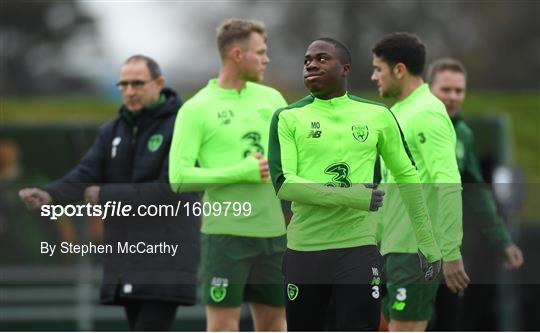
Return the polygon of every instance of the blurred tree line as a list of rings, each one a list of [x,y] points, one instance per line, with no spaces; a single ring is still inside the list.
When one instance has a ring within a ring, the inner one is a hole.
[[[371,46],[385,34],[396,31],[406,31],[418,34],[428,47],[428,61],[445,56],[451,56],[462,60],[469,71],[469,83],[471,87],[485,89],[525,89],[538,91],[540,84],[540,1],[388,1],[337,1],[329,2],[288,2],[283,5],[283,17],[272,42],[285,49],[298,46],[296,53],[305,51],[306,41],[319,37],[328,36],[340,39],[348,45],[353,55],[352,75],[349,82],[355,89],[374,89],[369,80],[371,73],[371,61]],[[298,63],[303,60],[299,56]]]
[[[207,2],[198,3],[186,2],[177,3],[157,2],[153,6],[168,6],[179,13],[188,6],[200,8],[189,20],[180,20],[171,25],[171,29],[190,26],[206,48],[215,47],[213,39],[216,23],[228,17],[259,18],[266,22],[268,30],[272,68],[269,78],[281,88],[303,90],[300,75],[304,51],[308,42],[318,37],[329,36],[342,40],[350,47],[353,54],[353,65],[350,84],[353,89],[374,89],[369,80],[371,72],[371,45],[385,34],[394,31],[407,31],[416,33],[428,44],[428,61],[443,56],[451,56],[461,59],[469,69],[469,83],[472,88],[539,91],[540,83],[540,1],[415,1],[411,0],[361,1],[283,1],[279,2],[257,1],[233,2],[222,4]],[[95,82],[101,78],[93,76],[92,67],[99,63],[87,59],[103,57],[107,53],[101,46],[96,19],[82,9],[78,1],[25,1],[1,0],[0,5],[1,62],[0,81],[0,94],[5,95],[51,94],[95,91]],[[137,6],[137,3],[126,2],[126,6]],[[122,20],[122,13],[118,13],[118,19]]]
[[[77,2],[67,1],[29,1],[1,0],[0,5],[0,28],[1,40],[0,57],[1,61],[0,80],[0,94],[6,95],[52,94],[80,92],[87,92],[95,89],[94,82],[85,74],[89,70],[84,68],[84,60],[77,55],[82,51],[86,56],[99,56],[100,52],[97,37],[95,19],[82,12]]]

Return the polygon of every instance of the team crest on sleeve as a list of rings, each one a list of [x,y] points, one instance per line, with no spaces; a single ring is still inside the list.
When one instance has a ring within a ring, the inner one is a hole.
[[[369,130],[367,125],[353,125],[352,128],[352,134],[354,138],[358,141],[362,143],[366,141],[368,139],[369,135]]]

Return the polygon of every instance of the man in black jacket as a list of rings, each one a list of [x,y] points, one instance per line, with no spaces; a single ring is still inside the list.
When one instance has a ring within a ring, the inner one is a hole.
[[[121,67],[120,79],[117,85],[122,94],[123,102],[117,117],[101,127],[93,145],[77,166],[62,178],[48,185],[45,189],[29,188],[19,191],[20,198],[31,209],[39,208],[43,205],[76,203],[84,199],[87,203],[104,206],[108,202],[119,202],[137,207],[141,205],[157,205],[181,203],[198,200],[195,195],[175,195],[168,186],[168,155],[176,114],[181,105],[181,100],[174,91],[164,87],[164,79],[158,64],[150,58],[139,54],[127,59]],[[196,299],[195,284],[199,251],[198,238],[198,219],[170,216],[143,217],[145,210],[139,212],[134,209],[130,217],[108,217],[104,222],[104,243],[112,246],[114,253],[105,255],[101,297],[102,303],[121,305],[125,307],[130,329],[138,331],[145,330],[166,330],[170,328],[175,316],[177,305],[193,305]],[[132,245],[142,244],[149,245],[169,244],[181,250],[174,253],[140,253],[120,254],[119,249],[127,244]]]

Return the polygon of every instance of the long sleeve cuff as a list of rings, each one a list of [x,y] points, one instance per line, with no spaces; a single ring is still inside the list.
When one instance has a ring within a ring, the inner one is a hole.
[[[287,178],[281,187],[278,193],[278,197],[283,200],[292,201],[306,204],[329,207],[347,207],[360,210],[369,211],[371,202],[372,190],[366,187],[362,184],[356,184],[348,188],[340,187],[332,187],[321,184],[313,183],[299,178],[294,181],[289,178]]]
[[[240,183],[258,183],[261,181],[259,167],[259,161],[254,156],[249,156],[241,162],[230,166],[218,168],[181,167],[175,170],[175,176],[170,178],[171,186],[174,192],[189,192],[202,191],[210,187],[223,184]]]

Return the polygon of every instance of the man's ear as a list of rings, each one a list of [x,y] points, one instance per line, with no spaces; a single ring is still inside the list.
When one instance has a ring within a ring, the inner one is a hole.
[[[160,92],[163,87],[164,87],[165,81],[165,80],[163,76],[159,76],[161,77],[158,77],[155,81],[158,86],[160,88]]]
[[[237,63],[241,61],[242,57],[242,51],[239,45],[235,45],[229,50],[228,54],[230,59],[235,63]]]
[[[402,79],[405,75],[407,71],[406,65],[402,63],[398,63],[392,67],[392,72],[395,78],[400,79]]]
[[[349,73],[350,69],[350,64],[345,64],[344,66],[343,64],[342,71],[342,75],[343,77],[347,77]]]

